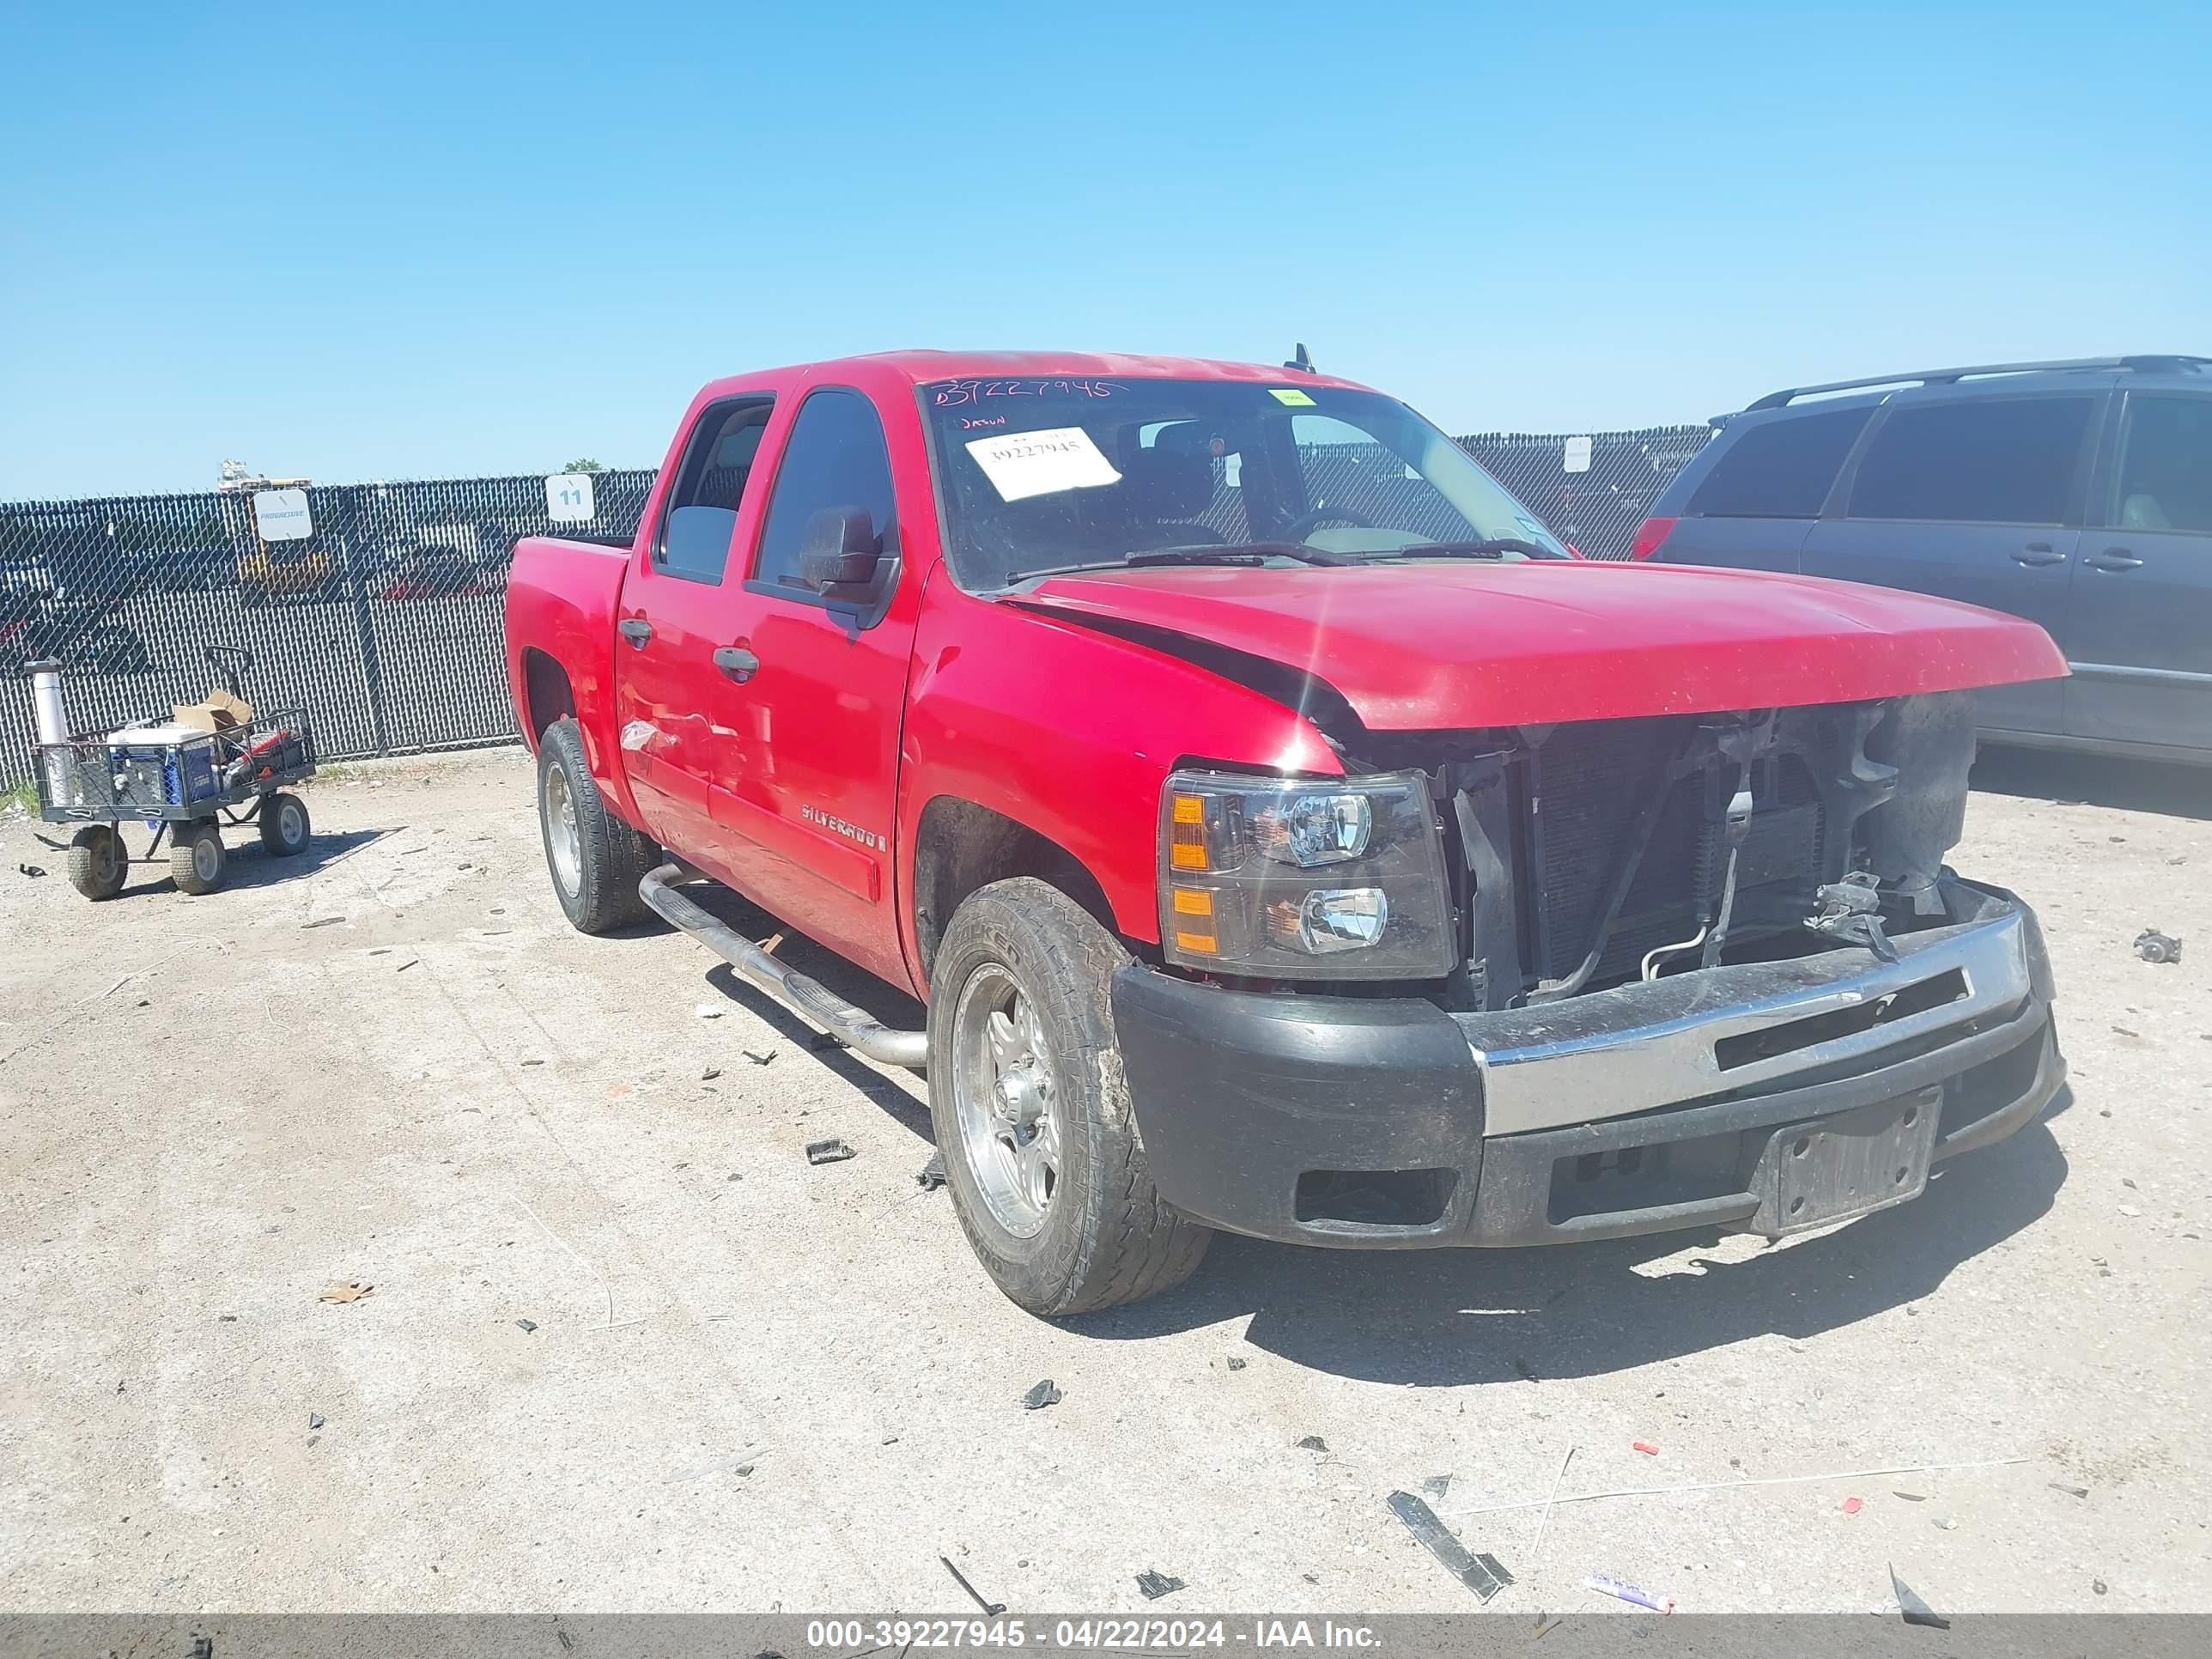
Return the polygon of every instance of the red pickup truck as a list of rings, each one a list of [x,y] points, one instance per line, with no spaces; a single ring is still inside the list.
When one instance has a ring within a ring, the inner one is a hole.
[[[743,374],[706,386],[678,431],[630,546],[532,538],[517,546],[506,609],[511,694],[538,760],[544,841],[560,903],[586,933],[656,911],[847,1045],[878,1061],[923,1068],[955,1208],[984,1267],[1022,1307],[1058,1316],[1127,1302],[1183,1279],[1217,1229],[1340,1248],[1526,1244],[1700,1226],[1783,1236],[1912,1198],[1937,1164],[2028,1122],[2061,1085],[2048,959],[2027,906],[1944,865],[1963,828],[1976,688],[2063,674],[2051,640],[2024,621],[1902,592],[1765,574],[1582,561],[1436,428],[1395,399],[1298,365],[1273,368],[1132,356],[915,351]],[[710,915],[684,889],[721,882],[927,1006],[926,1030],[892,1030]]]

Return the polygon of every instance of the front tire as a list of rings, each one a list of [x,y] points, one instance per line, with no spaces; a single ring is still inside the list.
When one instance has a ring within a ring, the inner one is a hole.
[[[564,716],[548,727],[539,744],[538,799],[548,867],[557,898],[572,925],[586,934],[602,933],[643,917],[647,909],[638,893],[638,882],[654,863],[651,842],[610,812],[586,764],[580,732],[573,718]]]
[[[74,836],[68,854],[68,874],[72,884],[85,898],[96,902],[111,899],[121,893],[127,877],[128,859],[119,835],[111,825],[97,824],[82,828]]]
[[[259,833],[264,848],[276,857],[292,857],[306,850],[311,836],[311,822],[306,804],[297,796],[287,792],[274,792],[264,798],[258,811]]]
[[[1139,1137],[1112,1021],[1109,988],[1112,974],[1132,959],[1117,939],[1063,892],[1026,876],[989,884],[970,896],[956,911],[934,963],[928,1021],[930,1111],[957,1212],[977,1257],[1010,1300],[1043,1317],[1092,1311],[1143,1298],[1182,1282],[1202,1260],[1212,1231],[1170,1210],[1158,1199]]]
[[[172,881],[181,892],[196,896],[211,893],[222,885],[228,859],[217,825],[210,820],[187,826],[184,833],[173,838],[170,856]]]

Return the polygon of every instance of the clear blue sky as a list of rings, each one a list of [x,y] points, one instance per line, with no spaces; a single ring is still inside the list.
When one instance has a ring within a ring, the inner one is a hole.
[[[748,367],[901,345],[1087,347],[1276,360],[1303,337],[1322,366],[1398,392],[1450,428],[1565,431],[1699,420],[1781,384],[1962,360],[2212,348],[2212,33],[2201,6],[1844,7],[1419,3],[814,4],[229,6],[167,3],[15,8],[0,116],[0,498],[210,487],[222,458],[324,481],[545,470],[586,453],[612,465],[655,465],[682,402],[703,379]]]

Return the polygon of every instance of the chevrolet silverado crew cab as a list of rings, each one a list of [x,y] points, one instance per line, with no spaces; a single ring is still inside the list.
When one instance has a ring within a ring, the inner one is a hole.
[[[1977,690],[2063,675],[2064,661],[2035,624],[1940,599],[1806,577],[1579,560],[1436,428],[1391,398],[1308,369],[1119,356],[909,352],[744,374],[708,384],[691,404],[628,547],[532,538],[517,546],[506,607],[511,694],[538,758],[538,805],[553,887],[575,927],[598,933],[650,908],[845,1044],[880,1062],[923,1068],[954,1207],[984,1267],[1023,1308],[1057,1316],[1127,1302],[1181,1281],[1217,1229],[1339,1248],[1532,1245],[1698,1226],[1782,1236],[1912,1199],[1942,1161],[2012,1133],[2060,1086],[2047,957],[2027,905],[1945,865],[1963,827]],[[924,1030],[890,1030],[695,902],[698,883],[722,883],[927,1006]]]

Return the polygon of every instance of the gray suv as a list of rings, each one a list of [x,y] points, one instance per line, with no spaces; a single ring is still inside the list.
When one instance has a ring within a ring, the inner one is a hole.
[[[1634,558],[1800,573],[1925,592],[2021,615],[2045,627],[2069,659],[2073,677],[1980,692],[1982,732],[1990,740],[2212,763],[2212,358],[2132,356],[1948,369],[1779,391],[1717,422],[1718,434],[1662,494],[1636,538]]]

